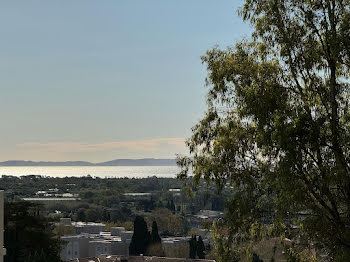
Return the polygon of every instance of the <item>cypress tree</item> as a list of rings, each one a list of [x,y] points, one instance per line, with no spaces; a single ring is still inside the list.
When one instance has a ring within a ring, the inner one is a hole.
[[[158,232],[158,227],[156,221],[153,221],[152,225],[152,229],[150,242],[147,249],[146,255],[153,256],[165,257],[165,253],[162,246],[161,239]]]
[[[205,247],[201,236],[199,236],[199,238],[197,242],[197,254],[199,259],[205,259],[205,253],[204,255]]]
[[[189,256],[191,259],[195,259],[196,257],[197,249],[197,245],[196,236],[192,236],[190,242],[189,240],[190,248],[190,252]]]
[[[129,251],[130,255],[136,255],[145,254],[145,253],[150,242],[150,234],[148,230],[147,225],[143,217],[139,216],[138,215],[135,219],[134,224],[134,232],[132,238],[132,240],[129,247]]]
[[[158,232],[158,227],[156,221],[153,221],[152,226],[151,238],[151,242],[152,244],[157,243],[161,243],[161,239]]]

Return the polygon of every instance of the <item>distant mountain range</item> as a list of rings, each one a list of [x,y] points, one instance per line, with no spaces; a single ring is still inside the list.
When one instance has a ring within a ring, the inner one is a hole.
[[[42,161],[38,162],[30,161],[16,160],[12,160],[0,162],[0,166],[172,166],[176,165],[176,159],[163,159],[147,158],[142,159],[118,159],[110,161],[98,163],[94,163],[83,161],[77,161],[55,162],[44,162]]]

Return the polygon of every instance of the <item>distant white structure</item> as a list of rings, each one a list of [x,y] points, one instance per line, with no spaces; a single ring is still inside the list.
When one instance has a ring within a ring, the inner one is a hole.
[[[195,216],[195,217],[205,220],[212,220],[216,218],[222,217],[224,214],[223,212],[211,210],[200,210],[198,214],[196,215]]]
[[[76,234],[86,233],[91,234],[98,234],[101,232],[105,231],[105,224],[101,223],[87,222],[71,222],[72,226],[75,228]]]
[[[67,225],[72,225],[72,223],[71,218],[60,218],[60,224]]]
[[[87,258],[98,257],[102,255],[111,256],[118,256],[129,257],[129,247],[133,235],[133,231],[126,231],[124,227],[111,227],[110,232],[105,232],[105,225],[101,223],[95,223],[73,222],[68,218],[61,218],[60,223],[63,225],[72,226],[75,230],[77,235],[71,236],[62,236],[61,238],[65,243],[61,251],[61,261],[79,261],[83,258]],[[182,258],[187,259],[189,256],[189,252],[190,248],[189,241],[192,237],[165,237],[161,239],[164,252],[168,258]],[[204,244],[207,246],[210,241],[207,230],[199,229],[198,233],[203,239]]]
[[[4,247],[4,191],[0,191],[0,262],[3,262],[3,258],[5,254],[6,256],[6,250]]]

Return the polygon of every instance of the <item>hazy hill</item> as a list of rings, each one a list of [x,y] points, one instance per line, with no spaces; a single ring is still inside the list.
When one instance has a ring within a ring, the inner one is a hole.
[[[38,162],[31,161],[15,160],[8,160],[10,161],[0,162],[0,166],[93,166],[94,164],[89,162],[81,161],[76,161],[56,162],[46,162],[42,161]]]
[[[176,165],[176,163],[175,159],[158,159],[150,158],[147,158],[143,159],[118,159],[106,162],[96,164],[96,165],[101,166],[171,166]]]
[[[99,163],[92,163],[84,161],[77,161],[55,162],[42,162],[44,161],[36,162],[32,161],[14,160],[0,162],[0,166],[172,166],[176,165],[175,159],[162,159],[146,158],[144,159],[118,159],[110,161]]]

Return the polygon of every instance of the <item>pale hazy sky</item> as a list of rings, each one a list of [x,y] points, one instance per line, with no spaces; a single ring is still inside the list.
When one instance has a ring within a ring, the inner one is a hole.
[[[223,48],[233,44],[243,37],[249,37],[249,26],[243,23],[237,13],[237,8],[243,4],[240,0],[76,0],[30,0],[2,1],[0,12],[0,112],[1,126],[0,161],[16,159],[55,161],[70,160],[103,161],[118,158],[139,158],[146,157],[173,158],[176,153],[185,153],[184,140],[191,135],[191,127],[201,118],[206,107],[204,82],[206,71],[199,57],[216,44]]]

